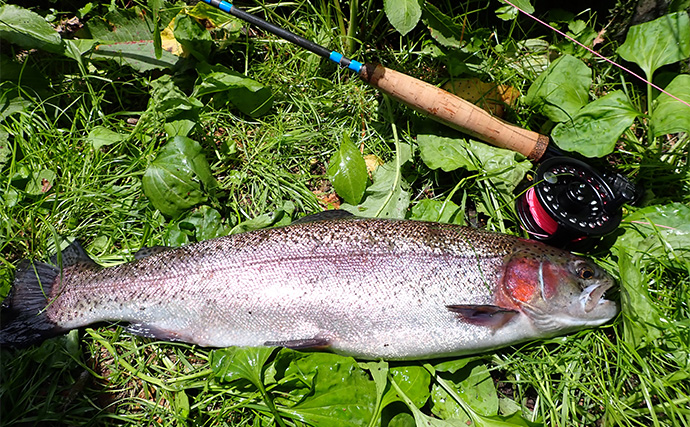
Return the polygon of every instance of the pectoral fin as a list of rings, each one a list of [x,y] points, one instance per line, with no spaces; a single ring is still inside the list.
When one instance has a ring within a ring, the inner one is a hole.
[[[520,312],[513,310],[491,305],[447,305],[447,309],[455,314],[459,319],[472,325],[485,326],[497,330],[515,317]]]
[[[286,340],[282,341],[268,341],[263,344],[266,346],[275,346],[284,347],[297,350],[308,349],[324,349],[330,347],[331,344],[329,339],[323,338],[311,338],[309,339]]]

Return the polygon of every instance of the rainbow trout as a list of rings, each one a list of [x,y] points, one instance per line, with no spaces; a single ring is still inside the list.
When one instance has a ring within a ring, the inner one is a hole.
[[[527,340],[547,337],[605,323],[618,313],[616,304],[602,297],[615,281],[593,262],[535,241],[453,225],[403,220],[349,218],[297,222],[285,227],[246,232],[179,247],[145,250],[132,262],[108,268],[96,265],[76,242],[62,253],[62,269],[46,263],[23,261],[17,269],[13,290],[4,305],[0,345],[25,346],[76,328],[103,322],[123,322],[132,333],[163,340],[181,341],[211,347],[242,346],[281,346],[299,349],[318,348],[363,358],[420,359],[480,352]]]

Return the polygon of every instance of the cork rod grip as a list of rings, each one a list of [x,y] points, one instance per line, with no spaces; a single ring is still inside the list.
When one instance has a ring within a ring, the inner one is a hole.
[[[360,70],[360,76],[365,82],[422,113],[431,115],[435,119],[454,128],[478,138],[493,145],[521,153],[533,161],[541,158],[547,148],[549,141],[548,137],[505,122],[473,104],[437,87],[399,72],[384,67],[380,65],[367,64]]]

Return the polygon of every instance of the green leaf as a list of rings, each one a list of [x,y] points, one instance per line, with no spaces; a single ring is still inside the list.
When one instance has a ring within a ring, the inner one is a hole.
[[[657,99],[651,115],[650,123],[654,136],[657,137],[668,134],[684,132],[690,134],[690,107],[667,95],[662,92]],[[684,101],[690,103],[690,75],[682,74],[675,77],[667,86],[665,90]]]
[[[11,152],[9,140],[9,136],[8,132],[1,128],[0,129],[0,171],[2,171],[7,162],[10,158],[12,152]]]
[[[191,53],[198,61],[206,61],[210,55],[213,43],[210,33],[197,21],[190,16],[185,14],[180,14],[174,18],[174,26],[173,33],[176,40],[182,45],[186,52]]]
[[[642,272],[643,268],[640,261],[634,262],[626,250],[618,250],[618,262],[620,277],[620,283],[625,342],[634,348],[640,348],[651,344],[662,335],[660,325],[661,314],[653,302],[648,290],[648,277]]]
[[[171,216],[176,216],[206,199],[207,192],[216,184],[204,155],[201,147],[197,142],[185,137],[178,136],[169,141],[160,151],[154,161],[147,167],[142,181],[144,193],[156,208],[166,215]]]
[[[122,66],[127,65],[131,67],[138,72],[144,72],[156,69],[171,69],[176,65],[179,59],[178,57],[164,50],[160,58],[156,57],[153,40],[140,40],[142,41],[119,42],[97,45],[91,55],[91,59],[96,60],[111,60]]]
[[[418,135],[417,140],[421,157],[425,164],[432,169],[440,168],[446,172],[461,168],[471,171],[482,171],[485,178],[492,182],[500,192],[508,194],[521,182],[525,175],[531,168],[531,164],[521,155],[510,150],[495,147],[472,140],[467,140],[459,138],[450,138],[433,135]]]
[[[274,212],[269,212],[259,215],[256,217],[242,222],[233,227],[229,234],[235,234],[253,230],[265,228],[271,226],[280,226],[289,224],[291,221],[290,217],[294,211],[294,205],[290,206],[285,206],[281,209],[278,209]]]
[[[618,48],[617,52],[623,59],[638,64],[644,71],[648,80],[651,80],[655,71],[662,66],[684,60],[690,56],[690,19],[687,12],[684,11],[665,15],[655,20],[632,26],[628,31],[625,42]]]
[[[621,134],[631,126],[635,118],[641,115],[630,102],[624,91],[615,91],[584,106],[571,120],[557,125],[553,130],[551,136],[559,148],[567,151],[576,152],[588,157],[600,157],[612,153]]]
[[[477,415],[486,416],[496,415],[498,411],[498,396],[488,369],[481,361],[477,360],[468,363],[463,367],[451,374],[444,374],[443,378],[448,382],[453,385],[455,392]],[[454,398],[440,385],[435,384],[432,388],[432,405],[431,409],[432,413],[442,418],[457,418],[465,422],[471,422],[472,418]]]
[[[26,49],[40,49],[55,53],[61,53],[64,48],[60,34],[38,14],[34,12],[12,4],[0,6],[0,39],[5,40],[18,45]]]
[[[404,218],[410,202],[410,193],[406,190],[407,184],[403,183],[398,175],[396,168],[396,162],[392,161],[378,167],[373,174],[373,184],[366,189],[364,201],[356,206],[345,203],[341,205],[341,209],[346,210],[358,216],[368,217],[397,218]]]
[[[366,164],[359,150],[346,134],[344,134],[340,147],[333,155],[330,160],[327,171],[330,180],[337,194],[350,204],[355,205],[360,202],[365,191],[368,179]]]
[[[270,110],[273,100],[272,92],[269,88],[253,80],[222,65],[212,65],[201,63],[196,67],[199,77],[193,95],[199,97],[209,94],[215,94],[214,98],[221,101],[230,102],[242,112],[253,117],[261,116]]]
[[[178,223],[181,228],[189,229],[193,231],[197,241],[203,241],[229,234],[230,229],[225,226],[219,212],[211,207],[205,205],[197,209]]]
[[[368,425],[371,419],[375,415],[376,385],[358,365],[354,359],[329,353],[307,353],[291,352],[291,359],[287,367],[277,373],[277,378],[294,378],[305,384],[309,384],[312,391],[304,396],[304,398],[292,407],[282,409],[281,414],[312,425],[323,426],[333,425],[359,427]]]
[[[187,11],[189,15],[199,20],[208,20],[216,27],[223,27],[226,31],[239,33],[244,26],[243,21],[217,8],[202,2],[198,2],[194,7]]]
[[[194,97],[189,97],[177,87],[173,81],[172,77],[168,75],[164,75],[150,83],[151,87],[150,98],[147,109],[147,114],[154,115],[154,121],[170,120],[174,122],[176,120],[185,120],[196,119],[199,111],[204,105]],[[169,128],[169,130],[174,132],[175,128]]]
[[[459,48],[463,46],[463,36],[464,32],[462,26],[456,24],[451,18],[444,14],[437,8],[429,2],[424,2],[424,10],[423,19],[430,31],[432,37],[440,44],[446,47]]]
[[[56,173],[51,170],[46,169],[42,169],[42,170],[32,173],[28,182],[25,189],[26,193],[33,195],[40,195],[48,192],[55,184]]]
[[[515,19],[519,13],[518,9],[510,5],[506,5],[496,10],[496,14],[498,18],[506,21]],[[522,10],[530,14],[534,13],[534,8],[528,0],[517,0],[512,2],[516,6]]]
[[[264,366],[275,349],[274,347],[230,347],[223,349],[212,351],[210,357],[210,365],[215,377],[222,382],[231,382],[239,380],[247,380],[259,390],[263,389],[263,372]]]
[[[89,133],[87,137],[87,141],[97,150],[104,146],[111,145],[123,141],[127,137],[119,133],[111,130],[102,126],[95,126]]]
[[[572,119],[579,110],[587,103],[589,90],[592,83],[592,72],[582,61],[570,55],[564,55],[553,62],[535,81],[530,87],[525,98],[527,104],[540,111],[553,121],[562,122]]]
[[[397,31],[403,35],[405,35],[415,27],[419,21],[421,16],[421,8],[418,0],[384,0],[384,11],[389,21]]]
[[[437,200],[425,199],[413,206],[410,219],[416,220],[465,225],[464,216],[464,212],[462,208],[449,200],[443,201]]]
[[[617,238],[614,248],[620,251],[625,251],[632,255],[635,260],[643,259],[649,262],[670,262],[682,266],[690,261],[690,207],[681,203],[673,203],[668,205],[658,206],[651,206],[640,209],[625,217],[623,224],[625,232]]]
[[[148,14],[138,13],[135,7],[128,9],[116,9],[108,13],[103,17],[95,17],[89,20],[86,25],[93,38],[100,42],[91,55],[91,59],[112,60],[121,65],[128,65],[138,72],[143,72],[155,69],[168,69],[174,67],[178,61],[178,57],[164,50],[161,53],[160,57],[157,57],[153,37],[152,29],[154,25]]]
[[[417,408],[423,407],[429,398],[430,394],[430,389],[431,375],[424,367],[411,365],[413,366],[403,366],[390,369],[390,375],[402,391]],[[384,407],[389,404],[396,401],[403,401],[394,389],[389,389],[383,398],[381,406]]]
[[[441,169],[446,172],[454,171],[459,168],[463,168],[471,171],[477,169],[475,163],[472,159],[472,155],[465,140],[454,138],[442,137],[434,135],[418,135],[417,140],[420,152],[420,156],[425,164],[432,169]]]

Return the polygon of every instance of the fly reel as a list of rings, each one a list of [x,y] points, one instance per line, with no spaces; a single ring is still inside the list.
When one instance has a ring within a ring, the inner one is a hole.
[[[534,177],[534,184],[521,194],[516,203],[518,216],[523,226],[533,238],[563,245],[589,237],[601,236],[611,232],[617,228],[622,218],[621,208],[623,204],[631,202],[636,198],[636,190],[633,184],[620,174],[607,172],[601,173],[582,161],[568,157],[552,157],[542,163],[538,168]]]

